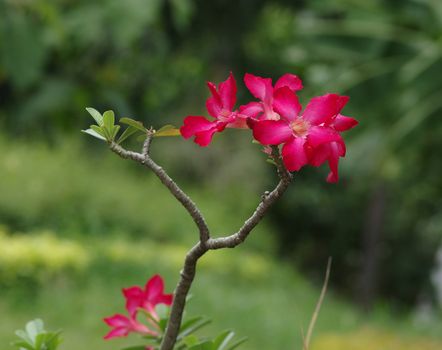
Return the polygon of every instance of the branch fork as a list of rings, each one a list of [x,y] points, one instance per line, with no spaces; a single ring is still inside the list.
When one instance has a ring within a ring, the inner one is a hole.
[[[279,178],[279,182],[273,190],[264,192],[258,205],[252,214],[238,231],[230,235],[211,239],[210,231],[202,213],[192,200],[173,180],[162,167],[157,164],[150,156],[150,147],[155,130],[148,129],[141,153],[127,150],[113,141],[109,142],[109,146],[112,151],[124,159],[130,159],[149,168],[169,190],[174,197],[182,204],[192,218],[199,231],[199,241],[187,252],[184,262],[183,268],[180,273],[180,278],[174,292],[174,298],[169,319],[164,338],[161,344],[161,350],[172,350],[176,342],[180,327],[187,296],[195,276],[198,261],[207,251],[227,248],[233,248],[245,241],[250,233],[262,219],[270,207],[282,197],[293,179],[293,175],[287,171],[283,163],[277,146],[272,146],[271,158],[276,165]]]

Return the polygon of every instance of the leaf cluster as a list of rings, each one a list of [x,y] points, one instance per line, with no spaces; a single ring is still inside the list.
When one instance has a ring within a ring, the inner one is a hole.
[[[148,129],[139,121],[126,117],[121,118],[119,122],[127,126],[117,139],[121,126],[115,123],[115,113],[111,110],[106,111],[102,114],[95,109],[90,107],[86,108],[86,109],[95,121],[96,123],[89,126],[91,128],[81,131],[103,141],[114,142],[120,144],[130,137],[136,135],[143,135],[151,134],[155,137],[177,136],[181,136],[179,129],[178,129],[172,125],[165,125],[158,130]]]
[[[52,332],[44,330],[44,322],[40,319],[36,319],[27,323],[24,330],[18,330],[14,333],[21,339],[12,343],[12,345],[16,347],[20,350],[56,350],[62,341],[61,335],[61,331]]]

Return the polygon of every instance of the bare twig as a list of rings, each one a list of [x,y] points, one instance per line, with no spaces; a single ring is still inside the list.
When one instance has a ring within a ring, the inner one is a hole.
[[[143,147],[142,154],[126,150],[116,143],[110,143],[110,149],[123,158],[133,160],[144,165],[153,171],[160,180],[181,203],[192,217],[200,232],[199,241],[186,255],[183,268],[180,274],[180,279],[174,292],[174,298],[167,327],[161,346],[161,350],[172,350],[175,344],[178,335],[187,296],[196,273],[196,268],[198,260],[209,250],[214,250],[224,248],[234,248],[245,240],[253,229],[260,221],[268,210],[285,192],[292,180],[292,175],[287,171],[282,163],[277,146],[273,148],[272,158],[277,165],[280,181],[274,190],[269,193],[265,193],[257,207],[250,217],[245,221],[243,226],[235,233],[231,235],[214,239],[210,238],[210,231],[201,213],[193,201],[179,187],[167,174],[163,169],[150,158],[149,151],[151,140],[153,134],[148,132]]]
[[[329,257],[324,281],[322,289],[320,295],[310,322],[309,325],[306,337],[304,339],[303,346],[304,350],[308,350],[309,348],[310,343],[312,335],[320,310],[322,304],[327,291],[328,283],[330,275],[332,259],[333,258]]]
[[[142,149],[142,154],[144,158],[149,157],[150,149],[150,147],[154,133],[154,131],[151,127],[151,129],[147,130],[146,137],[145,141],[144,141]]]

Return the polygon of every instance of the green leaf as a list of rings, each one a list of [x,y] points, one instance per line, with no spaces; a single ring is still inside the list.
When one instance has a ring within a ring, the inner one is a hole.
[[[233,331],[227,330],[218,335],[214,340],[214,350],[224,350],[230,340],[234,337],[235,333]]]
[[[110,140],[114,140],[118,133],[121,127],[119,126],[121,125],[115,125],[113,126],[112,135],[112,139]]]
[[[102,127],[100,127],[96,125],[91,125],[90,128],[100,135],[105,138],[107,138],[107,134],[104,128]]]
[[[119,120],[119,121],[124,124],[129,125],[145,133],[147,130],[143,125],[141,122],[131,119],[131,118],[124,117]]]
[[[103,124],[104,130],[108,131],[110,136],[112,135],[113,129],[115,122],[115,116],[113,111],[111,110],[107,110],[109,111],[105,111],[103,115]]]
[[[132,126],[128,126],[130,127],[126,128],[122,134],[117,141],[118,144],[120,144],[124,141],[129,137],[138,132],[140,131],[136,128]]]
[[[187,349],[190,350],[215,350],[215,348],[213,346],[213,342],[208,340],[207,340],[192,346]]]
[[[276,162],[272,159],[271,158],[267,158],[269,159],[266,159],[266,163],[267,162],[275,166],[277,166]]]
[[[85,130],[81,130],[81,132],[88,134],[98,139],[106,141],[106,138],[102,136],[98,133],[95,131],[91,129],[87,129]]]
[[[160,137],[177,136],[181,136],[180,130],[174,126],[172,125],[166,125],[162,127],[154,133],[154,137]]]
[[[46,333],[45,343],[44,343],[47,349],[45,350],[56,350],[58,346],[62,341],[61,335],[61,331],[56,331],[58,332],[50,332]]]
[[[35,341],[35,347],[34,345],[35,350],[41,350],[44,343],[45,345],[46,343],[47,334],[43,333],[41,333],[37,335]],[[46,350],[46,346],[44,346],[44,350]]]
[[[199,321],[203,320],[205,318],[202,316],[196,316],[182,323],[182,324],[180,328],[180,332],[186,331],[185,330],[193,325]]]
[[[189,335],[183,339],[183,343],[188,347],[190,347],[199,343],[199,340],[197,336],[193,335]]]
[[[211,320],[209,319],[202,319],[189,326],[179,334],[178,339],[185,337],[190,334],[205,326],[211,322]]]
[[[38,335],[43,332],[44,332],[44,325],[42,320],[40,319],[36,319],[27,323],[25,329],[28,335],[34,344],[35,344],[37,335]]]
[[[16,347],[20,349],[20,350],[23,349],[30,350],[34,350],[34,346],[25,341],[14,341],[16,342],[12,342],[11,345]]]
[[[235,349],[248,340],[248,338],[247,337],[243,337],[236,341],[227,348],[226,350],[233,350]]]
[[[16,330],[15,333],[18,337],[22,339],[26,342],[33,345],[33,341],[32,340],[29,336],[28,333],[23,330]]]
[[[86,108],[86,109],[89,114],[93,117],[96,122],[98,126],[102,126],[103,124],[103,117],[96,109],[89,107]]]

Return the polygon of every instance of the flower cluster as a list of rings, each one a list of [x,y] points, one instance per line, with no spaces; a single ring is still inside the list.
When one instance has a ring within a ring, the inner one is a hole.
[[[207,111],[215,120],[209,120],[203,116],[187,116],[184,120],[184,124],[180,129],[182,136],[187,139],[194,136],[194,142],[201,146],[209,145],[214,134],[222,131],[226,128],[248,128],[252,129],[254,139],[265,146],[281,146],[282,159],[288,171],[297,171],[307,164],[317,167],[328,161],[330,172],[327,178],[327,182],[338,182],[338,159],[345,156],[346,148],[340,133],[355,126],[359,123],[353,118],[342,115],[341,111],[350,98],[331,93],[312,98],[303,111],[296,92],[303,88],[302,81],[294,74],[284,74],[273,86],[271,78],[264,78],[250,74],[245,74],[244,81],[246,86],[250,92],[258,101],[254,101],[235,109],[237,86],[234,78],[231,73],[229,78],[217,86],[209,81],[208,85],[211,94],[206,103]]]
[[[159,336],[158,327],[159,317],[155,309],[156,305],[160,304],[171,305],[173,297],[172,294],[164,294],[164,283],[160,275],[155,275],[149,279],[144,287],[135,286],[123,289],[123,294],[126,300],[126,308],[128,316],[120,314],[105,318],[104,322],[108,325],[113,328],[104,338],[109,339],[117,337],[123,337],[132,332],[138,333],[144,335]],[[147,319],[149,326],[142,323],[137,320],[137,315],[140,310],[150,315]]]

